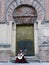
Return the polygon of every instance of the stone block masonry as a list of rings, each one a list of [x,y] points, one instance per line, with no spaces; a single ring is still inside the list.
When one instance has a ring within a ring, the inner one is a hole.
[[[0,50],[0,62],[6,62],[10,61],[11,51],[9,50]]]

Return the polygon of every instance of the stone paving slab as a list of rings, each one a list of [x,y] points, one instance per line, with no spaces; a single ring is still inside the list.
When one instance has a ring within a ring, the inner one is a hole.
[[[0,63],[0,65],[49,65],[49,63],[44,62],[46,63],[40,63],[34,62],[36,63]]]

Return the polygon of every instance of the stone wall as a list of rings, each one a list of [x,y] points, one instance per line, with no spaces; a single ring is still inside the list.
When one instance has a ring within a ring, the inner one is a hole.
[[[0,50],[0,62],[6,62],[10,61],[11,55],[11,50]]]
[[[39,53],[40,61],[45,62],[49,62],[49,43],[45,42],[44,42],[40,45],[39,49]]]
[[[0,44],[10,44],[11,45],[12,44],[12,47],[10,49],[13,50],[14,53],[15,53],[15,44],[14,43],[15,42],[15,35],[17,35],[15,34],[16,31],[14,31],[12,30],[12,23],[9,23],[9,25],[6,24],[0,24]],[[41,45],[44,41],[49,42],[49,23],[44,23],[44,24],[41,24],[40,20],[38,24],[38,28],[36,30],[38,29],[38,32],[35,34],[38,35],[38,40],[37,37],[35,39],[37,39],[36,41],[37,41],[38,44]],[[6,16],[5,15],[8,14],[6,13],[9,5],[13,0],[0,0],[0,21],[2,21],[2,22],[7,22]],[[49,12],[49,0],[39,0],[44,8],[45,11],[45,14],[46,16],[45,16],[45,19],[42,22],[45,22],[45,20],[49,20],[49,13],[48,12]],[[3,50],[0,52],[1,54],[0,54],[0,58],[2,57],[2,60],[0,60],[0,61],[2,61],[4,57],[5,58],[6,57],[7,60],[7,57],[6,56],[7,54],[10,54],[6,52],[6,48],[4,53],[4,50]],[[49,54],[49,51],[47,51],[46,52],[43,50],[41,52],[46,55]],[[1,56],[3,54],[5,55],[5,57],[3,56],[3,57]],[[44,57],[43,55],[42,59],[45,58],[46,56]],[[49,59],[47,59],[48,61]],[[37,49],[37,48],[34,48]],[[44,2],[44,1],[46,1]],[[1,3],[1,2],[3,2]],[[1,8],[3,8],[1,9]],[[36,51],[37,52],[37,50]],[[6,1],[6,2],[5,2]],[[13,38],[12,38],[13,37]],[[36,44],[37,45],[37,44]],[[36,47],[36,46],[35,47]],[[37,47],[38,47],[38,46]],[[49,49],[48,49],[49,50]],[[2,53],[3,52],[3,53]],[[7,53],[7,54],[6,54]],[[48,58],[48,57],[47,57]],[[45,61],[45,60],[44,61]]]
[[[4,0],[0,0],[0,22],[5,22],[5,1],[7,0],[2,1]]]
[[[7,43],[7,25],[5,24],[0,24],[0,44],[2,43],[4,43],[2,44]]]
[[[38,31],[39,35],[39,39],[38,37],[39,40],[39,42],[41,45],[44,41],[49,42],[49,23],[44,23],[46,24],[40,24],[39,27],[39,33]]]

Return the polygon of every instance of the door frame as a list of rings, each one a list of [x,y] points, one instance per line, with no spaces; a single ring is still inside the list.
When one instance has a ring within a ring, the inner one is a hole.
[[[38,37],[38,24],[36,22],[32,24],[34,24],[34,51],[35,55],[39,54],[39,50]],[[11,52],[12,50],[14,57],[16,54],[16,23],[15,23],[13,24],[12,25],[12,33],[11,40],[12,38],[11,43],[12,43],[11,48]]]

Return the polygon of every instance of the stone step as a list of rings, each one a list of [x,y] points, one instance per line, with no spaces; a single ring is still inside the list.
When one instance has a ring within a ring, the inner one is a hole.
[[[29,56],[31,57],[26,57],[26,60],[29,62],[39,62],[39,57],[35,56]]]
[[[37,56],[25,56],[26,60],[29,62],[40,62],[39,59],[39,57]],[[14,62],[16,58],[17,57],[13,57],[11,60],[11,62]]]

